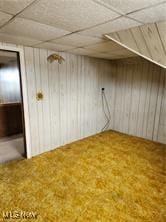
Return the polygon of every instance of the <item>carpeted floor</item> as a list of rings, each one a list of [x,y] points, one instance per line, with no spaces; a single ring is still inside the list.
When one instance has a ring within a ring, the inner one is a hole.
[[[164,216],[166,208],[164,200],[165,183],[164,166],[164,152],[166,145],[164,145],[137,138],[115,132],[109,131],[65,146],[50,152],[38,156],[29,160],[21,160],[0,166],[0,221],[3,221],[2,216],[2,212],[15,210],[28,212],[32,211],[38,214],[37,219],[13,219],[7,221],[31,221],[54,222],[131,222],[137,222],[141,221],[152,222],[162,222],[166,221]]]

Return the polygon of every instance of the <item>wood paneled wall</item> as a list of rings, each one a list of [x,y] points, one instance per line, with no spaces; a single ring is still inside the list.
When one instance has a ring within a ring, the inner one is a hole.
[[[166,106],[166,83],[164,86],[164,80],[166,75],[163,69],[149,62],[131,62],[127,63],[123,60],[113,63],[108,60],[105,60],[63,53],[60,54],[65,58],[65,62],[60,65],[55,62],[50,65],[47,61],[47,56],[54,52],[41,49],[18,46],[24,50],[28,99],[28,111],[30,120],[31,144],[31,152],[33,156],[38,154],[55,148],[59,146],[100,132],[105,123],[104,115],[102,110],[101,93],[101,89],[103,86],[108,100],[111,113],[111,121],[110,128],[122,132],[166,143],[166,112],[165,114]],[[40,91],[44,93],[44,98],[41,102],[36,100],[36,93]]]
[[[159,102],[161,105],[160,109],[161,108],[159,112],[160,112],[159,119],[158,131],[157,136],[157,140],[163,143],[166,143],[166,78],[166,72],[163,69],[163,73],[165,73],[165,74],[163,74],[165,77],[163,83],[162,93],[162,97]]]
[[[110,38],[124,47],[137,54],[165,68],[166,68],[166,21],[160,21],[160,22],[148,24],[141,26],[136,27],[112,33],[108,35],[105,35],[109,38]]]
[[[32,149],[32,155],[35,155],[73,141],[95,134],[100,131],[104,124],[102,119],[103,113],[100,105],[101,89],[105,80],[106,82],[111,74],[111,65],[109,61],[69,54],[60,54],[65,58],[65,62],[59,65],[56,61],[50,65],[47,61],[47,56],[54,52],[41,49],[34,49],[29,47],[25,47],[25,64],[27,77],[30,121]],[[43,92],[44,96],[43,101],[36,101],[36,93],[39,91]]]
[[[141,60],[137,62],[123,62],[126,60],[118,60],[120,61],[113,65],[112,81],[111,79],[110,82],[113,82],[113,93],[112,91],[113,98],[110,102],[110,106],[113,107],[112,114],[112,123],[111,128],[115,130],[129,134],[134,135],[152,140],[159,141],[166,144],[166,88],[164,83],[166,76],[166,70],[150,62],[146,62],[145,60]]]

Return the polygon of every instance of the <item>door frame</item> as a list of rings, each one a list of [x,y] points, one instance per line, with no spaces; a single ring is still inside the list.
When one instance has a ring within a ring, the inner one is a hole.
[[[26,152],[26,158],[31,158],[31,142],[30,125],[29,113],[28,102],[27,85],[25,68],[24,53],[23,46],[13,46],[9,44],[8,45],[4,43],[3,45],[1,42],[0,46],[0,50],[3,50],[17,52],[19,56],[19,62],[18,60],[19,66],[21,87],[22,91],[22,97],[24,121],[24,130],[25,136],[24,134],[25,139],[26,147],[25,146]]]

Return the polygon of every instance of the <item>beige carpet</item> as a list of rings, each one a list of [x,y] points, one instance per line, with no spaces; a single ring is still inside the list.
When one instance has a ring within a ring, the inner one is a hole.
[[[51,222],[137,222],[145,221],[148,222],[162,222],[166,221],[165,214],[166,206],[164,201],[165,189],[165,176],[164,172],[165,160],[164,161],[166,145],[152,142],[138,138],[129,136],[115,132],[109,131],[65,146],[55,150],[38,156],[29,160],[22,160],[0,166],[0,215],[2,221],[7,221],[2,219],[2,211],[24,211],[28,212],[32,211],[38,214],[37,219],[13,219],[8,221],[28,221]]]

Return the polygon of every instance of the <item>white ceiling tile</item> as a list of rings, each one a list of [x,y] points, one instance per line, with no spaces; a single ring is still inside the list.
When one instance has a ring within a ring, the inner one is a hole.
[[[10,35],[2,33],[0,33],[0,40],[1,42],[10,43],[23,45],[30,46],[40,43],[41,42],[35,39],[26,38],[17,36]]]
[[[106,53],[99,53],[101,54],[96,54],[92,55],[93,57],[107,59],[111,59],[109,60],[113,59],[116,59],[120,57],[116,55],[110,55]]]
[[[133,56],[137,56],[137,55],[129,50],[122,47],[122,49],[120,50],[112,51],[114,52],[109,51],[105,52],[107,53],[112,56],[112,55],[116,56],[120,56],[124,57],[122,56],[126,57]]]
[[[99,25],[93,28],[85,30],[86,31],[79,32],[80,34],[92,36],[101,37],[105,34],[106,34],[117,31],[134,27],[141,25],[142,24],[131,19],[125,17],[121,17],[119,18],[114,20],[101,25]]]
[[[111,60],[120,59],[124,58],[135,57],[135,55],[108,55]]]
[[[124,14],[128,13],[148,7],[163,2],[163,0],[94,0],[97,2],[106,6],[106,7],[115,9],[115,10],[120,12]]]
[[[35,3],[20,14],[21,17],[28,18],[50,25],[73,32],[74,31],[84,29],[104,22],[115,18],[119,16],[118,14],[105,7],[98,4],[92,1],[88,0],[48,0],[40,0]]]
[[[88,49],[82,48],[75,48],[77,49],[68,50],[69,54],[70,53],[81,55],[87,55],[94,54],[94,51]]]
[[[1,12],[0,13],[0,26],[1,26],[11,19],[13,17],[11,15]]]
[[[66,31],[50,26],[29,20],[21,18],[17,18],[5,26],[1,29],[0,30],[1,32],[15,35],[29,37],[29,38],[33,38],[44,41],[54,39],[58,37],[62,36],[69,33],[70,32]]]
[[[111,59],[124,58],[132,57],[137,56],[137,55],[129,50],[125,49],[124,47],[120,46],[120,48],[115,48],[114,50],[108,47],[105,51],[106,52],[102,51],[104,52],[93,53],[92,56],[94,56],[95,54],[96,57],[103,58]]]
[[[71,49],[74,47],[63,45],[57,44],[49,42],[46,42],[39,44],[34,47],[41,48],[57,51],[66,51]]]
[[[1,10],[8,13],[15,14],[16,14],[21,11],[35,0],[1,0],[0,3],[0,10]]]
[[[98,52],[105,52],[109,51],[111,52],[119,50],[123,50],[124,48],[118,44],[112,41],[106,41],[108,42],[100,43],[96,44],[85,47],[87,49],[92,50]]]
[[[145,9],[131,14],[129,16],[140,21],[144,23],[148,23],[160,21],[166,20],[166,3],[162,4],[161,4],[157,6]]]
[[[67,35],[63,37],[57,39],[51,42],[54,42],[60,44],[69,45],[79,47],[88,45],[97,43],[105,41],[103,39],[94,37],[87,36],[76,34],[71,34]]]
[[[132,54],[131,56],[131,54],[127,55],[128,54],[125,55],[121,54],[123,55],[118,54],[120,55],[117,54],[105,53],[95,53],[97,54],[93,54],[89,55],[89,56],[97,58],[110,59],[110,60],[124,58],[134,57],[136,56]]]
[[[110,59],[110,56],[104,53],[98,53],[89,55],[91,57],[105,59]]]

